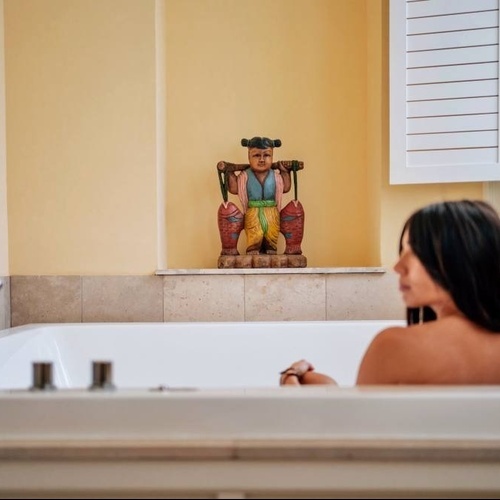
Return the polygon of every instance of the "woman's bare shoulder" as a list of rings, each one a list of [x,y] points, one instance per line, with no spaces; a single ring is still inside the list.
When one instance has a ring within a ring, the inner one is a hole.
[[[500,354],[500,335],[493,334],[475,325],[465,318],[449,317],[439,320],[406,327],[390,327],[378,333],[367,349],[359,368],[357,384],[417,384],[440,383],[467,383],[481,381],[500,381],[500,370],[497,359]]]
[[[403,383],[413,377],[419,372],[421,361],[425,356],[425,342],[427,326],[421,325],[389,327],[383,330],[376,335],[366,350],[358,372],[357,384],[392,384]]]
[[[382,349],[399,347],[403,346],[409,342],[413,342],[416,335],[422,334],[424,330],[421,325],[414,325],[410,326],[394,326],[383,329],[374,337],[370,345],[370,348],[375,349]]]

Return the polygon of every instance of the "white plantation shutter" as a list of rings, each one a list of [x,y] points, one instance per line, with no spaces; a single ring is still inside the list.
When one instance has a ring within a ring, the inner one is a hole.
[[[499,147],[499,0],[390,0],[390,184],[401,184],[500,180]]]

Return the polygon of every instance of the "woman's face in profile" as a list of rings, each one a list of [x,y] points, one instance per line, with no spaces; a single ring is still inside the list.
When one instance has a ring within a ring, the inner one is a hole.
[[[445,306],[447,310],[453,302],[449,293],[445,290],[433,280],[418,257],[413,251],[409,242],[409,235],[407,229],[402,237],[402,246],[399,258],[393,269],[399,274],[399,288],[406,306],[410,308],[429,306],[437,312],[442,310]]]
[[[251,148],[248,152],[248,156],[250,167],[255,173],[263,173],[268,171],[271,169],[273,160],[273,148],[262,149],[256,148]]]

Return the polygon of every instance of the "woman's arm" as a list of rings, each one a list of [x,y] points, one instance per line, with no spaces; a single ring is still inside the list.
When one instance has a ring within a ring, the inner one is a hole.
[[[321,373],[315,372],[312,364],[305,360],[301,360],[294,363],[289,367],[281,372],[280,385],[323,385],[327,384],[332,385],[338,385],[333,378]]]
[[[320,373],[313,371],[305,373],[301,380],[301,385],[338,385],[336,381],[332,378],[325,374]]]

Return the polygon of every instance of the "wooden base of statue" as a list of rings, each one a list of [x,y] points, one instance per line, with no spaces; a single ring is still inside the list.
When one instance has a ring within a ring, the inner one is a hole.
[[[228,269],[237,268],[241,269],[262,268],[303,268],[307,267],[307,258],[302,255],[277,255],[258,254],[254,255],[220,255],[218,261],[218,269]]]

